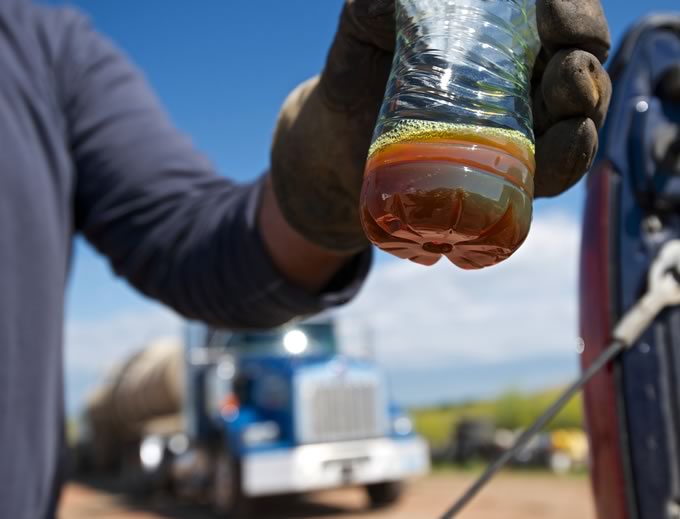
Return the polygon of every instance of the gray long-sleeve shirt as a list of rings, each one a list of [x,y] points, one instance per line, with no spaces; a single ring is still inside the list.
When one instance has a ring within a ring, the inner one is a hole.
[[[270,263],[256,229],[255,215],[260,183],[241,187],[215,175],[211,167],[171,124],[140,75],[107,40],[93,31],[82,17],[73,11],[33,6],[28,0],[0,0],[0,519],[39,519],[53,516],[62,426],[62,345],[63,293],[67,279],[72,236],[79,231],[109,259],[114,270],[143,292],[166,303],[187,316],[222,325],[251,326],[272,325],[346,301],[354,294],[368,268],[369,254],[360,255],[320,296],[314,297],[286,283]]]

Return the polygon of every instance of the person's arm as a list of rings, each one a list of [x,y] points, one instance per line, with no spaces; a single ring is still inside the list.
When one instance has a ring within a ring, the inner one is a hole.
[[[268,253],[277,269],[291,282],[315,294],[329,283],[337,273],[355,254],[327,249],[313,243],[305,238],[291,226],[283,216],[272,187],[271,180],[267,178],[263,187],[259,219],[259,230]]]
[[[63,11],[64,37],[55,69],[77,180],[74,196],[75,225],[97,249],[109,258],[115,271],[148,296],[161,300],[186,316],[219,325],[254,327],[273,325],[347,301],[357,290],[370,265],[370,251],[349,255],[331,253],[309,243],[287,226],[269,192],[267,177],[248,185],[240,186],[214,174],[212,166],[195,151],[190,141],[175,129],[141,75],[109,41],[95,32],[79,14]]]

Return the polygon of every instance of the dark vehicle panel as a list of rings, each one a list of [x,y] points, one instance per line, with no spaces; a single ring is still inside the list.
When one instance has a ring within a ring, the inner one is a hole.
[[[610,339],[612,327],[645,291],[648,271],[661,246],[669,240],[680,238],[680,180],[673,156],[680,114],[677,102],[667,99],[661,86],[680,62],[680,16],[667,15],[648,18],[629,33],[611,66],[614,94],[609,120],[603,131],[597,164],[589,180],[584,227],[581,272],[581,331],[586,344],[583,365],[588,366]],[[586,408],[589,431],[593,445],[593,485],[600,518],[656,519],[669,516],[680,496],[680,461],[678,445],[680,419],[679,384],[680,309],[672,308],[662,313],[636,344],[605,372],[599,375],[586,390]]]

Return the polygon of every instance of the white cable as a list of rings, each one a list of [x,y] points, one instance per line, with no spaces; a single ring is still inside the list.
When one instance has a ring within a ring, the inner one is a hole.
[[[632,346],[639,337],[651,324],[657,315],[667,306],[680,305],[680,286],[679,282],[680,270],[680,240],[673,240],[664,245],[656,259],[651,266],[648,278],[648,288],[646,294],[625,314],[616,327],[613,333],[615,339],[625,343],[628,347]]]

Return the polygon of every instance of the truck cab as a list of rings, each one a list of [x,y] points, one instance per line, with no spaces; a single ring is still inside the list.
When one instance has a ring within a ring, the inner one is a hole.
[[[293,324],[272,330],[236,331],[214,329],[199,325],[190,326],[187,340],[184,418],[189,444],[209,452],[214,464],[211,480],[213,501],[223,515],[231,516],[252,497],[305,492],[344,486],[364,486],[372,504],[376,506],[390,504],[399,498],[402,480],[428,472],[429,455],[426,443],[415,432],[406,412],[391,400],[385,375],[371,359],[350,358],[339,353],[333,323],[329,320]]]

